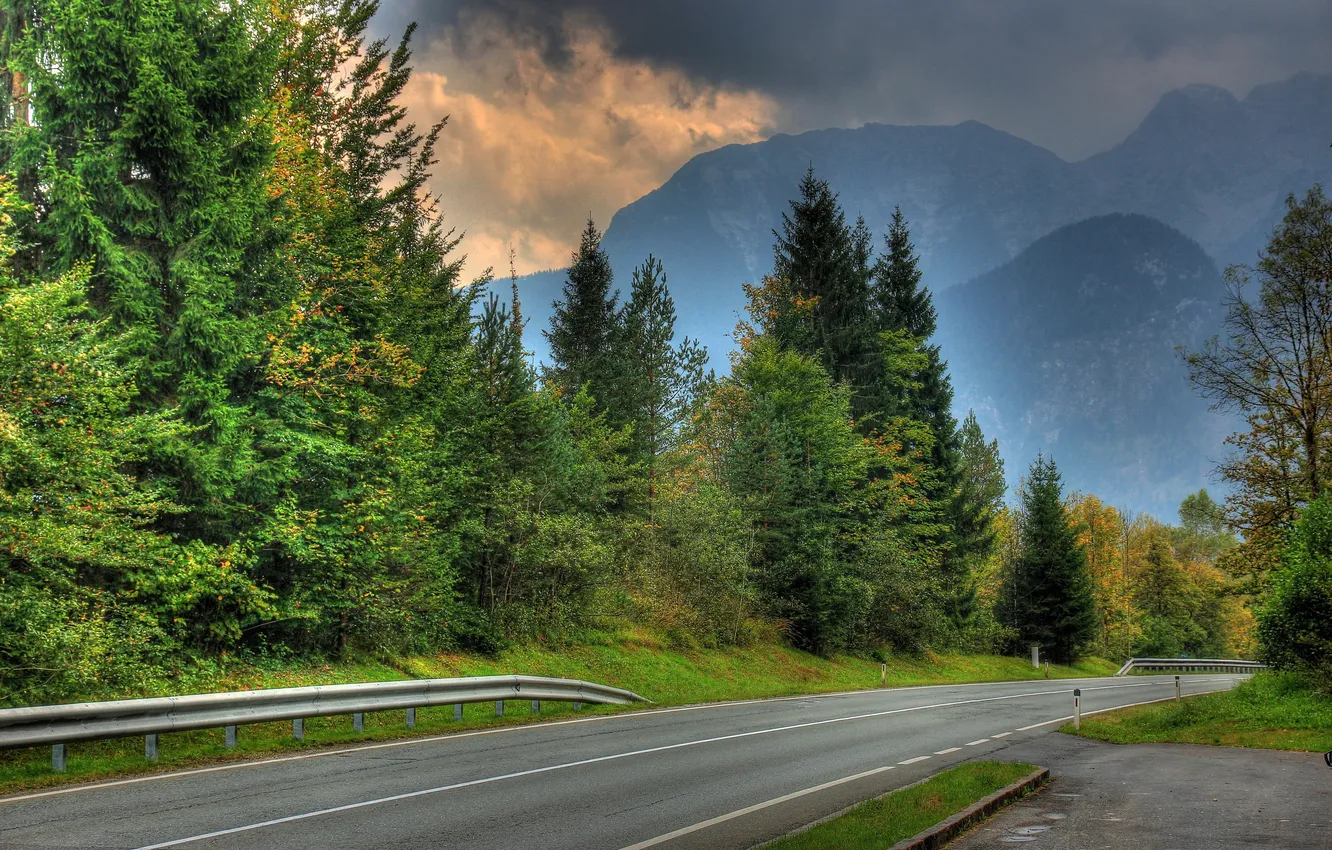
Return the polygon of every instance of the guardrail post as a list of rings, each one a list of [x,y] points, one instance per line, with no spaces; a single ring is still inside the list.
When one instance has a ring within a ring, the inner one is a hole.
[[[56,744],[52,746],[52,769],[56,772],[64,772],[66,769],[66,744]]]
[[[225,745],[227,749],[234,749],[237,745],[237,726],[233,725],[229,725],[225,727]]]
[[[410,707],[406,709],[406,727],[409,729],[414,729],[416,725],[416,707]]]
[[[304,740],[305,736],[305,720],[302,718],[293,719],[293,737],[297,740]]]
[[[158,734],[154,733],[145,735],[145,755],[147,760],[154,762],[158,760]]]
[[[531,700],[531,712],[534,714],[539,714],[541,709],[541,705],[540,700]]]
[[[1175,686],[1175,697],[1176,701],[1181,701],[1181,681],[1180,676],[1176,675],[1174,680]]]
[[[504,700],[500,700],[495,703],[495,713],[497,717],[504,715]]]
[[[359,732],[364,732],[364,714],[361,712],[357,712],[353,714],[353,723],[354,731]]]
[[[454,711],[453,718],[455,722],[461,721],[463,718],[463,704],[459,703],[454,705]]]
[[[1080,721],[1081,715],[1080,698],[1081,694],[1080,689],[1074,688],[1074,722],[1075,730],[1080,730]]]

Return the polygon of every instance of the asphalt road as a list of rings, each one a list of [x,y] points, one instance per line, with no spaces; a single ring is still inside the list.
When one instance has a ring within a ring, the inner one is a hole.
[[[229,848],[514,848],[744,848],[967,759],[1002,754],[1004,748],[1051,732],[1072,713],[1072,688],[1082,687],[1084,712],[1174,697],[1173,676],[1002,683],[898,689],[644,711],[365,746],[0,798],[0,848]],[[1185,694],[1230,688],[1241,676],[1184,676]]]
[[[1332,850],[1332,775],[1318,753],[1170,744],[1113,745],[1074,736],[1051,735],[1012,746],[1006,754],[1016,760],[1037,761],[1050,769],[1055,779],[1041,791],[1018,801],[950,846],[948,850],[1008,850],[1019,842],[1035,850],[1215,850],[1219,848],[1298,848],[1302,850]]]

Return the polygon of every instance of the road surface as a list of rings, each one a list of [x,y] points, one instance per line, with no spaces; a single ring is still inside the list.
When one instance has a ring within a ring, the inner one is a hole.
[[[353,747],[0,798],[0,848],[7,850],[60,847],[207,850],[327,848],[531,848],[535,850],[743,848],[779,835],[866,798],[884,793],[966,759],[1003,756],[1007,746],[1050,733],[1072,713],[1072,688],[1082,688],[1084,712],[1174,697],[1174,676],[1129,677],[921,687],[652,710]],[[1228,688],[1244,677],[1218,674],[1183,677],[1185,694]]]

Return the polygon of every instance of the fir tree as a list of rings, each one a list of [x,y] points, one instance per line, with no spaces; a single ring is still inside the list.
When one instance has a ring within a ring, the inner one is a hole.
[[[617,350],[623,371],[616,416],[633,426],[633,453],[646,465],[649,524],[653,521],[661,459],[674,445],[676,436],[704,379],[707,350],[688,337],[674,345],[675,308],[660,261],[650,256],[633,274],[631,293],[620,316]]]
[[[815,356],[834,381],[850,383],[853,393],[853,410],[858,417],[868,411],[862,392],[877,370],[869,308],[866,268],[869,260],[867,230],[860,221],[854,233],[847,225],[844,214],[827,181],[816,178],[812,166],[799,184],[800,199],[792,201],[790,213],[783,213],[781,232],[774,231],[774,277],[785,282],[797,307],[776,318],[771,327],[780,343],[802,353]]]
[[[1053,460],[1038,456],[1022,486],[1019,524],[1019,552],[1006,578],[997,615],[1002,623],[1016,630],[1020,645],[1038,644],[1055,660],[1063,662],[1074,660],[1095,634],[1096,623],[1094,601],[1084,550],[1079,543],[1062,500],[1061,478]]]
[[[885,251],[874,266],[872,291],[880,330],[903,330],[912,336],[927,341],[936,331],[937,316],[929,289],[921,286],[922,274],[906,220],[899,206],[895,208],[888,231],[885,235]]]
[[[616,327],[618,293],[611,290],[613,276],[609,258],[600,245],[602,235],[589,218],[569,267],[562,300],[555,302],[550,329],[542,331],[550,346],[552,365],[546,370],[545,379],[562,390],[567,398],[571,398],[586,385],[600,409],[611,409],[616,381],[612,352]]]
[[[958,476],[959,488],[959,509],[955,514],[955,534],[964,552],[980,558],[987,556],[995,545],[994,519],[1002,508],[1007,488],[1004,473],[1004,464],[999,452],[997,440],[987,442],[973,411],[969,411],[959,430]]]

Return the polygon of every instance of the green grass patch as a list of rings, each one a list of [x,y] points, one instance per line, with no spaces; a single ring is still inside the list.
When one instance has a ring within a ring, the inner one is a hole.
[[[840,817],[768,845],[773,850],[882,850],[942,821],[970,805],[1032,773],[1038,768],[1028,764],[981,761],[960,765],[939,773],[922,783],[858,805]]]
[[[291,664],[236,665],[209,679],[191,678],[192,691],[218,691],[438,677],[475,676],[518,673],[588,680],[631,690],[663,706],[877,688],[881,683],[879,662],[848,656],[825,659],[778,645],[691,651],[675,650],[651,633],[634,631],[596,645],[515,647],[494,658],[447,654],[382,662],[368,659],[344,664]],[[452,706],[419,709],[417,729],[406,730],[402,713],[366,714],[364,733],[353,731],[350,717],[309,718],[304,742],[293,740],[289,722],[240,726],[238,748],[226,751],[221,729],[161,735],[158,763],[145,762],[142,738],[69,744],[67,772],[51,772],[49,747],[0,752],[0,794],[83,781],[104,779],[364,743],[574,717],[569,704],[543,703],[541,716],[532,716],[528,701],[509,701],[503,718],[495,717],[493,704],[467,705],[462,723],[453,721]],[[991,656],[929,655],[888,659],[888,687],[1045,678],[1024,659]],[[1074,666],[1052,666],[1051,678],[1109,675],[1116,665],[1091,659]],[[633,707],[583,707],[581,714],[622,712]],[[146,692],[116,696],[150,696],[162,693]]]
[[[1079,735],[1115,743],[1183,743],[1303,751],[1323,751],[1332,749],[1332,698],[1319,693],[1309,681],[1292,673],[1260,673],[1231,690],[1187,698],[1177,703],[1173,701],[1123,709],[1084,718]],[[1072,726],[1065,726],[1060,731],[1073,732]]]

